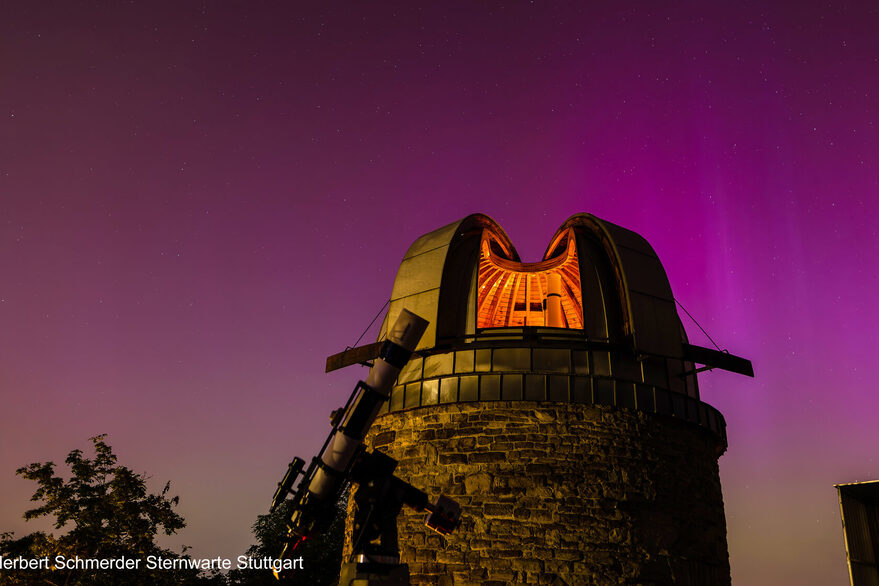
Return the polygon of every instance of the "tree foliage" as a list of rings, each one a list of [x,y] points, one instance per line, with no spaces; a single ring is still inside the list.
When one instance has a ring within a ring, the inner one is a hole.
[[[80,555],[110,557],[120,555],[143,556],[169,553],[155,546],[154,540],[159,531],[169,536],[185,526],[183,518],[172,509],[179,503],[179,497],[168,498],[170,482],[166,483],[160,494],[148,494],[145,477],[117,464],[117,458],[103,436],[91,437],[96,453],[95,459],[84,458],[80,449],[71,451],[66,460],[73,476],[66,482],[54,473],[54,462],[34,463],[17,470],[18,475],[38,483],[38,488],[30,500],[43,502],[42,506],[26,511],[25,520],[46,516],[55,517],[55,529],[61,529],[70,523],[71,530],[59,539],[59,543],[75,546]]]
[[[88,458],[78,448],[70,452],[65,461],[70,473],[66,479],[59,475],[53,462],[33,463],[15,471],[24,478],[36,482],[37,486],[31,500],[39,504],[23,513],[26,520],[49,518],[60,535],[38,531],[17,539],[12,533],[0,533],[0,554],[7,558],[34,559],[48,557],[51,562],[57,554],[66,558],[101,559],[125,558],[142,560],[138,570],[0,570],[0,584],[97,585],[127,583],[148,585],[181,584],[252,585],[277,584],[271,571],[233,569],[227,575],[218,573],[200,573],[196,570],[148,570],[144,561],[150,555],[170,559],[186,557],[185,552],[177,553],[159,546],[155,540],[160,534],[171,535],[185,527],[184,518],[174,511],[179,501],[177,496],[170,496],[170,482],[158,493],[150,493],[147,487],[147,477],[119,464],[104,434],[90,439],[94,448],[94,457]],[[337,504],[334,518],[327,530],[307,541],[295,554],[304,558],[304,568],[289,583],[296,585],[330,586],[338,583],[344,535],[346,492]],[[259,516],[252,527],[256,543],[245,552],[252,558],[278,558],[282,549],[292,502],[287,500],[274,513]]]
[[[334,516],[326,530],[305,541],[296,551],[295,557],[303,556],[303,570],[299,571],[285,583],[295,586],[334,586],[338,584],[341,564],[348,492],[345,491],[335,506]],[[287,531],[286,524],[292,513],[293,500],[285,500],[272,513],[258,516],[251,529],[257,542],[248,549],[247,555],[253,558],[278,558],[283,548]],[[233,570],[229,574],[229,583],[237,585],[263,585],[278,584],[270,571]]]
[[[169,496],[170,481],[159,494],[151,494],[146,486],[147,477],[119,464],[104,434],[89,439],[94,447],[95,457],[90,459],[77,449],[70,452],[65,461],[70,470],[70,477],[66,480],[57,474],[54,462],[34,463],[16,470],[19,475],[38,484],[31,500],[42,504],[25,512],[25,519],[52,518],[55,529],[67,531],[59,537],[39,531],[16,540],[10,532],[0,536],[0,553],[8,557],[40,558],[47,556],[52,560],[56,556],[109,559],[123,557],[144,560],[151,555],[174,559],[181,555],[156,545],[155,540],[159,534],[172,535],[185,526],[184,518],[173,510],[180,498]],[[4,572],[4,583],[81,584],[96,584],[128,582],[123,576],[127,574],[137,583],[160,584],[194,583],[201,580],[196,570],[147,570],[142,560],[140,570],[133,574],[134,570],[61,570]]]

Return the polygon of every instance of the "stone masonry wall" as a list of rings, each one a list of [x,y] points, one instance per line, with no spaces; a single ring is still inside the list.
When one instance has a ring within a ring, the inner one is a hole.
[[[448,404],[386,414],[376,419],[366,443],[399,460],[397,475],[435,498],[443,493],[461,503],[464,521],[455,533],[444,538],[423,526],[423,515],[405,508],[399,519],[401,560],[409,564],[412,584],[495,584],[522,583],[583,585],[644,584],[728,585],[730,581],[725,522],[718,471],[715,438],[705,430],[671,418],[624,409],[578,404],[514,402]],[[346,556],[350,550],[350,517]]]

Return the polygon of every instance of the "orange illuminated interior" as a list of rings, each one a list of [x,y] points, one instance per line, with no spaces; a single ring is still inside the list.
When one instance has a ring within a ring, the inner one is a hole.
[[[536,263],[521,263],[511,260],[512,255],[500,239],[485,231],[480,247],[480,258],[478,271],[477,328],[532,326],[546,326],[545,300],[551,288],[552,274],[559,275],[561,284],[560,295],[563,322],[554,326],[578,329],[583,329],[583,316],[579,266],[573,233],[569,230],[557,235],[550,247],[547,259]]]

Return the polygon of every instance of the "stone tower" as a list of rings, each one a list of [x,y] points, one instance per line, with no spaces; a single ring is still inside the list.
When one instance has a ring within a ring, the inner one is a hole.
[[[405,509],[399,520],[401,558],[410,568],[412,584],[656,584],[721,585],[730,583],[724,512],[717,461],[726,448],[725,420],[717,410],[700,400],[694,363],[711,364],[710,350],[688,345],[663,266],[648,243],[640,235],[585,213],[568,218],[552,238],[542,262],[522,263],[505,232],[491,218],[478,213],[419,237],[408,250],[397,273],[383,331],[404,307],[431,321],[429,327],[367,438],[367,444],[399,460],[397,475],[430,494],[446,494],[463,505],[462,527],[446,538],[424,527],[421,515]]]

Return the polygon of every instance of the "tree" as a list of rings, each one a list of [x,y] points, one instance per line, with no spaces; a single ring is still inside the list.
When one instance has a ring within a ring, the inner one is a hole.
[[[338,584],[341,565],[348,491],[344,491],[335,506],[335,513],[332,521],[326,530],[308,539],[296,551],[296,557],[303,556],[304,568],[285,583],[295,586],[334,586]],[[253,558],[278,558],[283,548],[287,531],[286,524],[292,513],[293,500],[285,500],[272,513],[258,516],[251,529],[258,543],[247,549],[247,555]],[[271,571],[243,570],[232,570],[229,574],[229,582],[234,585],[260,586],[278,584]]]
[[[182,555],[160,547],[154,542],[158,534],[172,535],[185,526],[184,518],[174,511],[180,497],[169,497],[170,481],[159,494],[150,494],[146,485],[147,477],[117,463],[117,457],[105,440],[104,434],[89,439],[94,445],[95,457],[89,460],[78,448],[70,452],[65,461],[70,468],[71,476],[67,481],[56,474],[54,462],[33,463],[16,471],[23,478],[35,481],[39,486],[30,500],[43,504],[24,513],[27,520],[45,517],[54,518],[54,529],[68,529],[60,538],[39,531],[16,540],[10,532],[0,536],[0,553],[8,557],[41,558],[48,555],[50,562],[59,554],[66,558],[103,559],[125,558],[141,560],[139,570],[63,569],[36,571],[3,572],[4,583],[79,584],[108,584],[122,581],[151,584],[203,583],[208,580],[223,581],[221,576],[200,576],[197,570],[148,570],[145,563],[147,556],[178,558]]]

